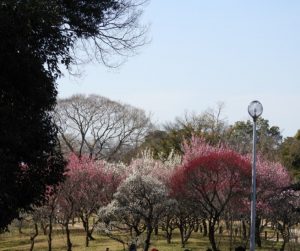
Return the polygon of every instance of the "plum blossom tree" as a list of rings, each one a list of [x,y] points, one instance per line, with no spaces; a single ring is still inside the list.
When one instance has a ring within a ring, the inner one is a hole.
[[[166,212],[164,217],[160,220],[160,225],[165,233],[165,236],[168,244],[170,244],[172,239],[173,233],[173,232],[177,227],[177,217],[176,215],[178,211],[178,205],[175,199],[174,202],[174,203],[166,208]]]
[[[267,198],[271,196],[276,192],[277,192],[290,185],[291,181],[291,178],[287,170],[284,166],[277,162],[272,162],[267,160],[260,156],[257,159],[257,192],[258,200],[261,198],[263,204],[264,198]],[[258,203],[260,203],[259,200]]]
[[[104,209],[99,212],[100,217],[107,223],[106,227],[103,231],[106,235],[124,244],[130,245],[133,242],[137,243],[137,242],[141,241],[140,234],[145,231],[145,239],[143,243],[143,251],[149,251],[150,243],[152,233],[159,220],[163,217],[167,207],[173,201],[168,199],[168,192],[166,186],[156,178],[149,175],[143,175],[136,173],[129,176],[119,187],[117,191],[114,195],[114,200]],[[115,228],[122,229],[121,226],[127,226],[123,229],[128,233],[131,229],[135,232],[125,239],[121,239],[121,237],[114,235],[113,231]]]
[[[300,222],[300,214],[299,210],[300,206],[300,198],[299,192],[290,189],[288,190],[282,191],[274,196],[269,200],[269,204],[272,209],[268,215],[268,219],[274,224],[281,235],[283,240],[282,244],[279,251],[284,251],[287,243],[290,239],[290,232],[292,227]]]
[[[271,202],[274,201],[274,198],[280,195],[283,189],[287,187],[291,184],[291,178],[287,170],[284,166],[277,162],[272,162],[265,159],[260,155],[257,159],[257,208],[256,231],[256,241],[259,248],[261,245],[260,231],[261,233],[265,227],[261,225],[261,218],[269,218],[270,213],[274,210],[277,210]],[[251,158],[248,156],[249,160]]]
[[[152,152],[148,149],[148,150],[143,151],[140,156],[140,157],[133,159],[130,164],[127,168],[128,175],[138,173],[142,175],[149,175],[155,177],[159,180],[165,184],[167,184],[170,178],[175,167],[176,166],[181,162],[181,157],[171,152],[164,162],[160,160],[155,159]]]
[[[40,224],[43,231],[44,235],[47,235],[48,251],[52,251],[52,242],[53,224],[57,215],[58,203],[58,199],[57,186],[48,187],[46,195],[47,199],[47,200],[42,206],[34,208],[33,214]]]
[[[185,164],[200,156],[206,156],[212,153],[218,153],[229,149],[222,145],[218,147],[213,146],[207,143],[206,139],[202,137],[200,137],[193,135],[190,140],[184,140],[182,146],[183,149],[182,164]]]
[[[256,166],[257,177],[256,192],[256,208],[257,212],[256,219],[256,227],[255,234],[256,244],[261,248],[261,239],[260,234],[264,229],[264,228],[268,221],[264,221],[265,225],[262,225],[262,219],[268,219],[273,210],[277,210],[270,203],[275,197],[280,196],[281,192],[286,188],[290,186],[291,182],[291,178],[287,170],[284,166],[277,162],[273,162],[265,159],[260,153],[257,157]],[[233,201],[233,205],[231,205],[232,213],[236,215],[250,216],[250,188],[248,191],[248,196],[241,200],[236,201],[238,202]],[[249,162],[251,162],[252,156],[247,154],[244,158],[248,159]],[[242,207],[238,207],[235,205],[243,205]],[[244,238],[247,236],[244,234]],[[249,178],[245,177],[247,179]]]
[[[90,226],[90,218],[103,206],[107,205],[111,200],[121,180],[120,176],[115,173],[112,168],[107,168],[108,164],[104,161],[98,161],[92,160],[89,156],[85,155],[81,156],[81,158],[74,154],[70,154],[68,164],[67,183],[73,187],[73,189],[67,196],[72,196],[74,205],[74,213],[81,218],[86,235],[86,245],[88,248],[89,240],[93,240],[92,234],[96,225],[96,222]],[[62,189],[66,189],[63,184]]]
[[[214,234],[216,229],[216,225],[228,205],[234,202],[238,205],[238,201],[242,201],[243,197],[248,195],[248,187],[250,187],[250,180],[251,166],[249,161],[241,155],[231,150],[224,147],[219,148],[210,146],[200,139],[194,138],[191,145],[185,145],[186,152],[183,158],[183,164],[177,168],[172,178],[172,187],[173,193],[180,193],[197,205],[200,212],[207,217],[209,230],[209,239],[213,250],[217,251],[217,247]]]
[[[197,220],[200,216],[198,210],[195,210],[195,208],[191,201],[188,201],[177,198],[178,206],[176,212],[175,210],[176,222],[176,226],[178,227],[180,234],[182,247],[184,248],[190,237],[192,233],[196,228],[196,224]]]
[[[76,182],[74,182],[69,176],[65,181],[65,182],[61,184],[58,190],[58,199],[57,214],[57,218],[63,228],[65,228],[67,240],[67,251],[72,251],[72,241],[71,243],[69,224],[72,219],[75,216],[77,200],[76,193]]]
[[[105,207],[100,209],[98,215],[102,222],[98,224],[98,228],[99,232],[120,243],[123,244],[125,250],[125,246],[130,247],[133,243],[134,245],[139,244],[141,236],[145,231],[145,226],[140,215],[131,215],[121,207],[119,205],[114,199],[110,204]],[[117,235],[116,232],[122,233],[122,235]]]

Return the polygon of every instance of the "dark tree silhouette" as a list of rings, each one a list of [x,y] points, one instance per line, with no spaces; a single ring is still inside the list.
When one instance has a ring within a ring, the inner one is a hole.
[[[32,205],[44,201],[46,186],[56,184],[63,179],[64,162],[58,146],[57,133],[51,114],[55,106],[57,94],[55,81],[61,74],[60,66],[64,65],[68,69],[79,60],[75,53],[80,48],[87,52],[89,58],[93,57],[108,65],[113,54],[126,55],[144,43],[145,28],[140,26],[138,22],[141,12],[140,7],[143,1],[119,0],[38,0],[29,0],[25,1],[13,0],[2,0],[0,4],[0,133],[0,157],[1,161],[0,176],[0,229],[6,227],[13,218],[17,216],[20,209],[28,209]]]

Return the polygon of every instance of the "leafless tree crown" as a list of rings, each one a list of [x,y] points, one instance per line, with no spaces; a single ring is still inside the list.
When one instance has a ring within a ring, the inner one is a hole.
[[[146,115],[144,111],[125,104],[121,104],[110,100],[104,97],[95,95],[86,96],[82,95],[75,95],[69,98],[59,100],[55,112],[55,118],[60,134],[62,147],[65,153],[73,152],[80,156],[85,153],[92,158],[99,159],[114,160],[119,159],[121,155],[129,151],[138,146],[151,126],[150,118]]]

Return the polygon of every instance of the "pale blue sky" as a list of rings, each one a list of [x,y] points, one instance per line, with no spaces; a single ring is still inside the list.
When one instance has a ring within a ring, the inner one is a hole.
[[[66,97],[79,93],[89,94],[94,93],[141,108],[153,114],[154,121],[162,123],[167,121],[171,121],[177,116],[183,115],[185,110],[200,113],[209,107],[214,107],[219,100],[225,103],[224,114],[230,123],[240,120],[248,120],[247,106],[254,99],[260,100],[264,107],[263,117],[269,120],[272,125],[278,125],[281,129],[284,136],[293,136],[300,127],[299,105],[300,87],[300,1],[259,0],[244,1],[240,0],[152,0],[145,10],[143,21],[152,25],[148,35],[153,41],[141,50],[140,54],[131,58],[117,70],[110,70],[99,64],[90,64],[85,66],[83,76],[77,79],[71,78],[67,75],[59,81],[59,97]]]

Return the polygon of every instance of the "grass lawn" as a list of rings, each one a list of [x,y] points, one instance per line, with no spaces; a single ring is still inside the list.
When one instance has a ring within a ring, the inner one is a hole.
[[[109,248],[109,251],[124,251],[123,246],[117,242],[106,237],[101,236],[95,233],[94,236],[96,240],[90,242],[90,247],[86,248],[85,245],[85,235],[82,229],[72,229],[71,236],[71,240],[73,244],[73,250],[77,251],[81,250],[85,251],[106,251],[106,248]],[[9,233],[0,234],[0,251],[28,251],[30,247],[30,229],[24,229],[24,233],[20,234],[16,229],[12,229]],[[154,247],[161,251],[182,251],[185,249],[181,247],[179,233],[175,231],[173,239],[171,244],[167,244],[167,243],[163,236],[163,231],[157,236],[153,235],[151,248]],[[209,246],[208,238],[204,237],[199,233],[194,233],[186,246],[189,250],[196,251],[206,251]],[[55,229],[53,236],[52,250],[59,251],[66,250],[66,236],[63,234],[61,229]],[[46,236],[40,231],[38,236],[36,237],[34,250],[44,251],[48,251]],[[263,248],[255,250],[266,251],[279,250],[280,243],[273,241],[267,241],[263,240]],[[221,251],[230,251],[229,238],[217,235],[216,239],[218,243],[220,243],[219,247]],[[291,251],[300,251],[300,245],[296,245],[295,243],[289,243],[284,250]],[[236,247],[240,244],[239,240],[236,238],[233,242],[232,247]]]

